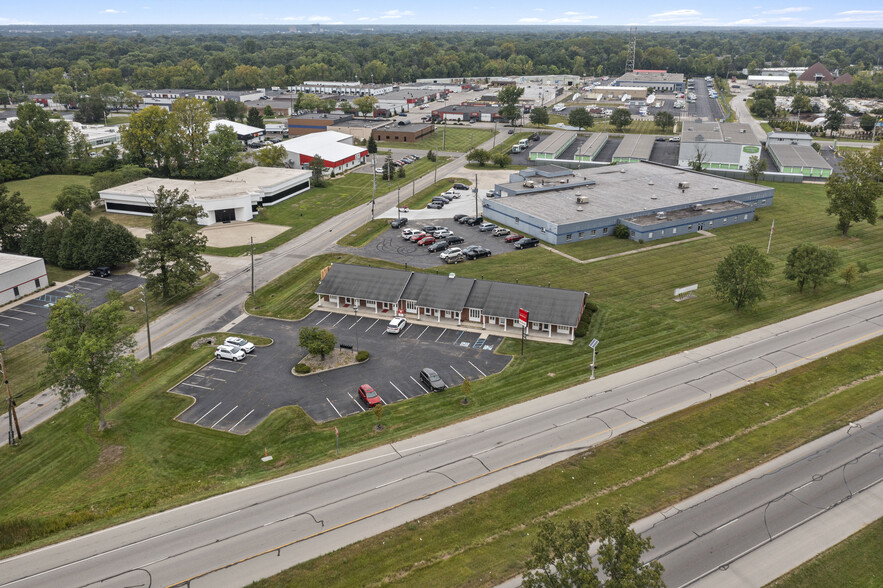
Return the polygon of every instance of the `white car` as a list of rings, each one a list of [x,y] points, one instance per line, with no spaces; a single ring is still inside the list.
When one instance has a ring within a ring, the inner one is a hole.
[[[406,228],[402,231],[401,236],[402,238],[408,240],[416,231],[417,233],[417,229]]]
[[[225,345],[233,346],[239,348],[247,354],[253,352],[255,348],[255,345],[249,341],[239,337],[229,337],[225,339]]]
[[[455,233],[446,228],[432,232],[432,236],[438,239],[443,239],[447,237],[451,236]]]
[[[498,227],[493,230],[492,235],[495,236],[503,236],[508,235],[510,234],[510,230],[502,227]]]
[[[245,352],[240,348],[228,345],[221,345],[216,349],[215,356],[218,359],[227,359],[235,362],[240,361],[246,357]]]
[[[403,331],[407,324],[406,318],[398,317],[392,319],[388,325],[386,332],[388,333],[397,334]]]
[[[454,247],[448,249],[441,253],[439,257],[443,260],[448,258],[452,258],[457,256],[462,253],[462,249],[458,247]]]
[[[458,198],[462,195],[458,192],[454,190],[449,190],[441,194],[441,196],[451,199]]]

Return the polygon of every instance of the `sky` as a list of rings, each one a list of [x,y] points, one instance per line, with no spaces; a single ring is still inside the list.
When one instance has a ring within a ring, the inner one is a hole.
[[[15,2],[7,0],[0,14],[0,26],[23,24],[52,25],[79,24],[222,24],[302,25],[306,24],[391,25],[435,24],[530,25],[585,25],[690,26],[709,27],[722,26],[883,28],[883,3],[879,0],[768,2],[745,0],[741,2],[683,2],[636,0],[625,2],[559,2],[548,4],[534,0],[451,0],[429,3],[403,3],[401,8],[389,8],[390,3],[367,3],[350,0],[322,3],[262,3],[237,0],[126,0],[45,0],[41,2]]]

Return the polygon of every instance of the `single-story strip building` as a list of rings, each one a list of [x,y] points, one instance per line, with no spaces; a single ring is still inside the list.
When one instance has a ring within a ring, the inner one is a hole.
[[[457,277],[453,274],[443,275],[334,263],[327,269],[315,293],[319,296],[319,307],[335,309],[358,309],[368,315],[406,316],[411,315],[418,319],[434,321],[444,326],[473,325],[502,334],[521,335],[521,329],[518,325],[520,308],[529,311],[527,334],[545,336],[554,341],[572,341],[588,296],[587,292]]]
[[[784,173],[790,173],[801,174],[808,177],[818,177],[827,178],[831,176],[834,168],[810,146],[779,143],[769,143],[768,150],[774,162],[780,171]]]
[[[4,253],[0,253],[0,304],[4,304],[36,291],[49,285],[45,264],[42,258]]]

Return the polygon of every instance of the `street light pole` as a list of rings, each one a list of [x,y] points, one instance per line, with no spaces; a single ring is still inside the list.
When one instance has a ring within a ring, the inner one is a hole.
[[[354,313],[356,318],[356,322],[358,322],[358,308],[359,308],[357,304],[354,304]],[[358,338],[358,328],[356,331],[356,347],[355,351],[358,353],[359,349]]]
[[[149,314],[148,306],[147,291],[144,285],[140,287],[141,289],[141,299],[144,303],[146,322],[147,341],[148,343],[149,358],[152,358],[152,348],[150,331]]]

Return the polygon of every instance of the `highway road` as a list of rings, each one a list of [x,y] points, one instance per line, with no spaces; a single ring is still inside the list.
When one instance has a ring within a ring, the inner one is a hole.
[[[0,586],[115,586],[156,585],[225,586],[242,585],[430,513],[574,455],[602,441],[679,410],[883,334],[883,293],[874,293],[564,390],[512,407],[255,486],[168,511],[0,562]]]

